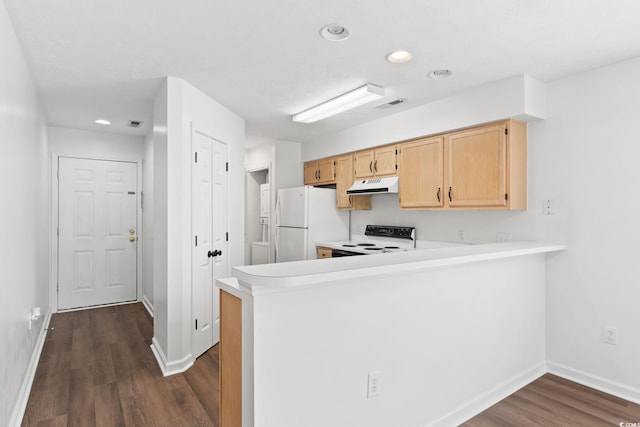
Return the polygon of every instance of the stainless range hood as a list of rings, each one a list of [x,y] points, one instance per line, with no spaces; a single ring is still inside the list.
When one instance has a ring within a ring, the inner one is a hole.
[[[356,180],[350,188],[345,192],[349,195],[362,195],[381,194],[398,193],[398,179],[397,175],[392,177],[373,178],[362,180]]]

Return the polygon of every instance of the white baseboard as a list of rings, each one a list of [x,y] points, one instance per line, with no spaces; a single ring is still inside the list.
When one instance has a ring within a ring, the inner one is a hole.
[[[543,375],[546,373],[546,367],[544,362],[540,363],[516,375],[473,399],[428,425],[430,427],[447,427],[459,425],[492,406]]]
[[[148,312],[152,318],[154,317],[153,306],[153,305],[148,299],[146,296],[143,296],[141,300],[141,301]]]
[[[34,348],[21,386],[19,391],[18,398],[9,423],[9,426],[18,427],[21,425],[24,415],[33,383],[48,329],[51,317],[51,311],[45,316]]]
[[[191,353],[184,357],[183,359],[174,361],[168,362],[160,346],[155,337],[152,340],[151,348],[162,372],[164,377],[184,372],[193,365],[194,359]]]
[[[615,396],[635,403],[640,405],[640,389],[616,382],[582,371],[554,362],[547,362],[547,371],[550,373],[572,381]]]

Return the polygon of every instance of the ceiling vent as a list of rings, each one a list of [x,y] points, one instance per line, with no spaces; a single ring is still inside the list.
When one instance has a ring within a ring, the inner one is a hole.
[[[139,128],[143,123],[142,121],[130,120],[129,120],[127,124],[128,127],[137,128]]]
[[[375,108],[383,109],[395,106],[403,103],[407,101],[408,100],[401,98],[399,98],[392,101],[378,105]]]

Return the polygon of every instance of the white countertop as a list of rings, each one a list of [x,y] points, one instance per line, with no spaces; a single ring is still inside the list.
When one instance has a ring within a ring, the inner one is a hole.
[[[471,245],[459,245],[452,247],[442,247],[403,252],[311,260],[237,267],[233,268],[233,276],[240,282],[225,280],[216,281],[217,286],[234,294],[243,293],[257,295],[284,291],[319,285],[323,283],[364,277],[395,274],[466,263],[565,250],[567,246],[563,244],[522,241]]]

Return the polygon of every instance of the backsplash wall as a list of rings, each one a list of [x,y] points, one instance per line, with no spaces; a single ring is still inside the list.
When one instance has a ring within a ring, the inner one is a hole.
[[[372,211],[353,211],[351,215],[351,234],[363,234],[366,224],[415,226],[418,240],[435,240],[440,241],[477,243],[494,242],[506,237],[509,233],[512,240],[537,240],[538,236],[536,224],[536,208],[530,208],[526,211],[453,211],[401,210],[398,206],[398,194],[372,195]],[[542,211],[542,201],[538,210]]]

